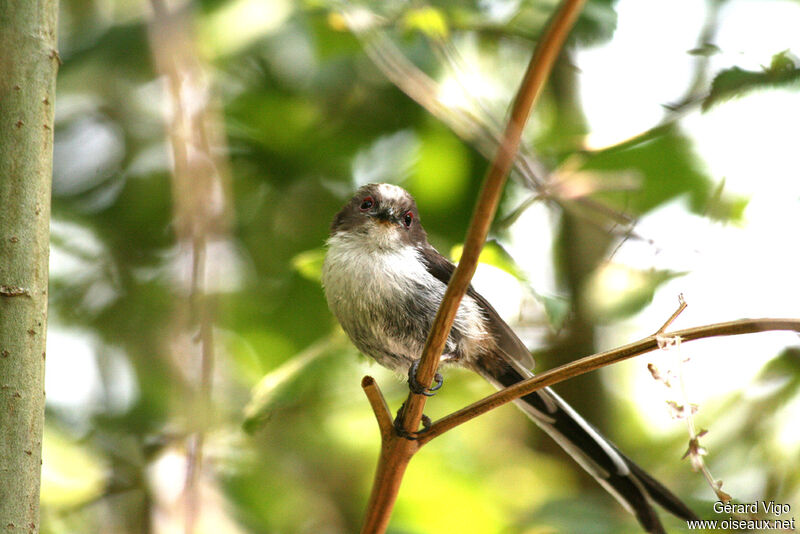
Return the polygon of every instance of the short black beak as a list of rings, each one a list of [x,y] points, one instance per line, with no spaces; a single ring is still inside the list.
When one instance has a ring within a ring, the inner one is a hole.
[[[391,224],[400,224],[399,219],[395,216],[391,210],[384,210],[379,211],[374,214],[375,218],[384,223]]]

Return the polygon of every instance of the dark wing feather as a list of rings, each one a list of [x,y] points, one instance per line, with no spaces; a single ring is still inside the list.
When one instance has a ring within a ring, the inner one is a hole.
[[[488,327],[496,342],[498,347],[507,360],[528,370],[532,370],[535,364],[533,357],[528,349],[499,315],[486,299],[482,296],[470,285],[467,291],[467,295],[474,299],[481,308],[487,320]],[[422,250],[422,257],[430,274],[447,285],[456,267],[432,247],[427,247]]]
[[[665,530],[650,502],[654,501],[676,516],[688,520],[697,519],[696,515],[674,494],[626,456],[611,442],[580,416],[548,387],[520,398],[518,405],[569,454],[635,515],[640,523],[648,533],[664,534]],[[526,378],[509,366],[500,372],[493,365],[492,369],[478,369],[486,378],[501,387],[511,386]],[[627,474],[620,470],[620,465],[627,466]],[[582,458],[588,459],[590,463],[581,462]]]
[[[696,519],[694,513],[666,488],[654,479],[617,449],[615,445],[602,436],[552,391],[547,388],[522,397],[518,402],[521,408],[552,437],[613,495],[633,513],[647,532],[655,534],[665,534],[664,529],[649,500],[655,501],[672,513],[684,519]],[[507,363],[499,365],[488,360],[480,360],[474,369],[499,387],[507,387],[533,375],[519,370],[519,365],[528,369],[533,368],[533,359],[528,350],[487,301],[470,286],[467,292],[481,307],[487,318],[489,327]],[[428,270],[435,278],[447,284],[455,269],[454,265],[429,246],[423,250],[422,256]]]

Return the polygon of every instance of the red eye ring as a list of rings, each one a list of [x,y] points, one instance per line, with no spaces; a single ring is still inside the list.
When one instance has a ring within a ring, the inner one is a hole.
[[[407,211],[404,216],[403,221],[407,229],[410,227],[413,221],[413,215],[412,211]]]
[[[360,210],[363,211],[367,211],[374,206],[375,202],[372,196],[367,196],[362,199],[362,202],[360,206]]]

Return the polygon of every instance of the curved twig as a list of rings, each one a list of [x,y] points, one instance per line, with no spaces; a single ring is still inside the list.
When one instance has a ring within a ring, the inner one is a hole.
[[[574,23],[585,0],[563,0],[547,27],[534,52],[512,107],[510,118],[499,147],[485,178],[467,234],[461,259],[449,283],[424,349],[416,376],[418,383],[426,387],[430,387],[460,302],[468,287],[476,268],[479,256],[495,213],[506,178],[513,164],[523,129],[531,110]],[[381,429],[383,439],[380,458],[361,534],[385,532],[404,472],[412,456],[421,446],[420,441],[408,438],[416,433],[422,419],[426,396],[411,392],[398,418],[405,437],[394,431],[387,434]],[[380,414],[384,408],[375,395],[378,391],[365,388],[380,425],[384,416]]]
[[[423,445],[438,436],[486,412],[540,389],[611,364],[649,352],[659,348],[660,339],[680,337],[682,342],[713,337],[736,335],[770,331],[791,331],[800,332],[800,319],[782,319],[765,318],[761,319],[746,319],[702,326],[666,333],[657,333],[627,345],[580,359],[542,373],[497,392],[473,404],[455,412],[433,423],[430,428],[419,436],[418,443]]]
[[[417,375],[417,381],[424,386],[430,387],[460,302],[467,289],[477,267],[478,259],[496,211],[505,181],[519,146],[521,135],[533,104],[543,88],[544,83],[583,4],[583,0],[565,0],[552,19],[534,52],[513,105],[510,118],[497,153],[484,181],[465,241],[461,258],[449,283],[424,349]],[[425,402],[423,395],[410,394],[404,412],[403,426],[409,432],[417,431]]]

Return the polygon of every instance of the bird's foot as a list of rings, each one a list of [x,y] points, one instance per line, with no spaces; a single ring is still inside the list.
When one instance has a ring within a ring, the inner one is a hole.
[[[405,407],[405,403],[403,403],[397,413],[393,425],[397,434],[401,437],[410,440],[418,440],[421,434],[422,434],[430,428],[432,424],[431,419],[427,416],[423,414],[421,420],[421,422],[423,429],[417,432],[409,432],[402,426],[403,414]]]
[[[410,365],[408,373],[408,380],[409,388],[412,393],[424,395],[429,397],[434,395],[443,385],[443,376],[437,372],[434,376],[434,380],[435,384],[431,388],[426,388],[419,383],[416,377],[418,367],[419,367],[420,359],[415,359]]]

